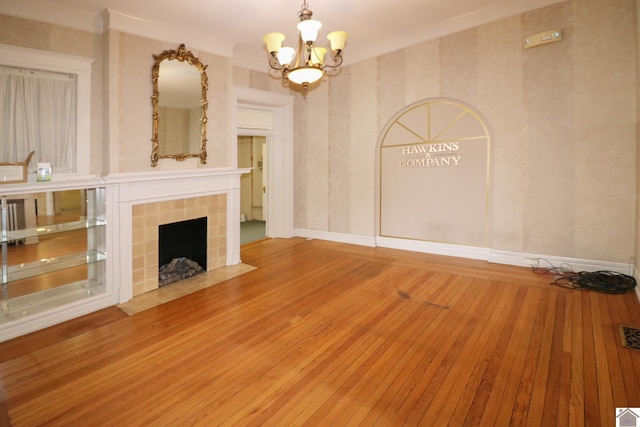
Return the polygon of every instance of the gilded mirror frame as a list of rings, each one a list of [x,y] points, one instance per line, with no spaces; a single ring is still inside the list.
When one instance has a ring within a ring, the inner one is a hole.
[[[189,158],[199,158],[201,164],[206,164],[207,156],[206,144],[207,142],[206,131],[208,102],[207,100],[208,78],[206,72],[206,66],[201,63],[199,59],[186,49],[184,44],[180,44],[177,50],[166,50],[158,55],[153,54],[154,64],[152,68],[152,77],[153,93],[151,98],[153,110],[153,124],[151,164],[152,167],[157,166],[159,159],[163,159],[167,158],[179,161],[183,161]],[[161,155],[159,153],[158,131],[159,127],[159,86],[158,82],[160,74],[160,64],[166,60],[177,60],[181,62],[185,62],[196,67],[199,71],[201,76],[201,104],[202,108],[201,127],[201,136],[199,153],[184,153]]]

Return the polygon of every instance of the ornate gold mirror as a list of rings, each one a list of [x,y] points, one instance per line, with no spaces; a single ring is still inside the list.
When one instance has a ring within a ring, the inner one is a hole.
[[[152,99],[153,113],[153,125],[151,166],[156,166],[159,159],[167,158],[183,161],[189,158],[199,158],[201,164],[206,164],[207,155],[206,148],[207,98],[208,80],[204,65],[189,51],[185,50],[185,45],[181,44],[177,50],[165,50],[159,55],[153,55],[155,62],[152,69],[152,77],[153,91]]]

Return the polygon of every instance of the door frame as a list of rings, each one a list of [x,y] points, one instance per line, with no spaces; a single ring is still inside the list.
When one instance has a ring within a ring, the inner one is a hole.
[[[267,204],[264,215],[268,224],[267,237],[276,237],[285,238],[294,237],[294,217],[293,213],[294,185],[293,104],[295,98],[290,95],[279,94],[255,89],[234,87],[233,92],[233,104],[232,125],[234,141],[232,156],[232,163],[237,169],[237,141],[239,135],[267,136],[268,157],[269,165],[266,180],[268,184],[267,191]],[[271,130],[238,129],[237,118],[238,107],[245,107],[270,111],[273,115],[273,126]]]

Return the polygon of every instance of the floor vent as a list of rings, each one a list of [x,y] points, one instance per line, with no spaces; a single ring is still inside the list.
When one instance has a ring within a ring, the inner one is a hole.
[[[623,346],[627,348],[640,350],[640,329],[630,327],[622,325],[620,325],[620,329],[622,341]]]

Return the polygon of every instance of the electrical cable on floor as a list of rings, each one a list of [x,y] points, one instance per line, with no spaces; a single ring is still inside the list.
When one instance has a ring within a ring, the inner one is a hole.
[[[547,268],[539,267],[532,267],[533,273],[549,275],[555,277],[551,284],[570,289],[586,289],[609,294],[621,294],[633,289],[636,285],[636,279],[632,276],[612,271],[603,270],[592,272],[574,272],[572,267],[567,264],[563,264],[559,267],[555,267],[549,261],[545,260],[551,266]]]

